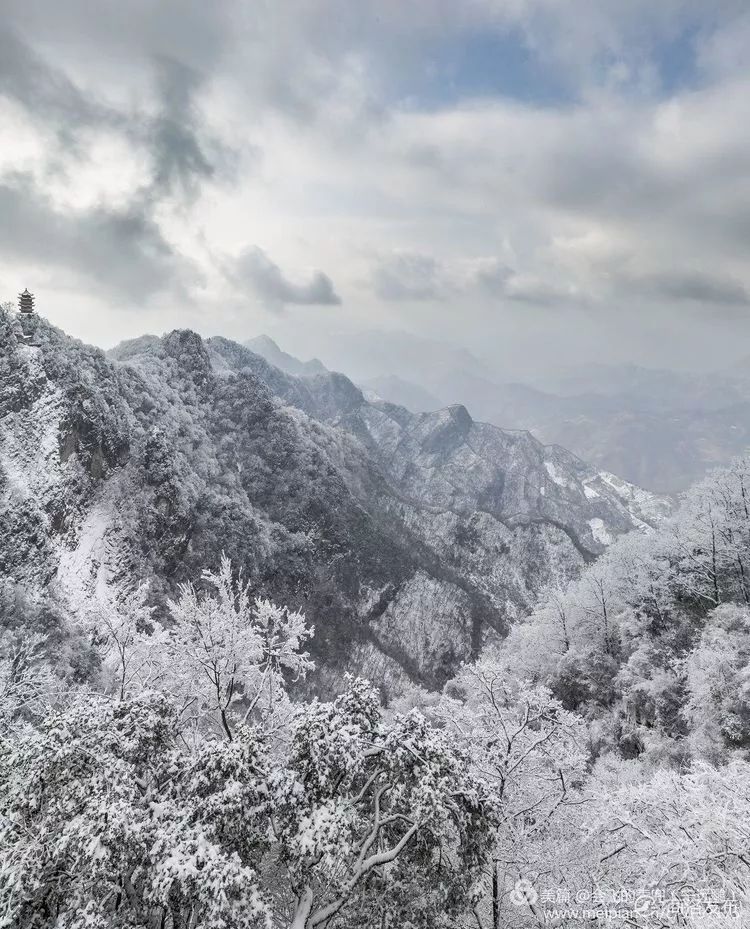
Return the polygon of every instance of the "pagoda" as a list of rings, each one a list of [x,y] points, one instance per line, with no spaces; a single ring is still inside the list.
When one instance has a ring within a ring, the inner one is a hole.
[[[19,294],[18,298],[19,312],[25,315],[31,315],[34,311],[34,306],[35,298],[26,288],[23,293]]]

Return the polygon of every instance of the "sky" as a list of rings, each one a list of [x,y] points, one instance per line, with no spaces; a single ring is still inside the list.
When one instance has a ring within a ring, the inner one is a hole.
[[[750,353],[750,7],[745,0],[224,0],[97,0],[0,0],[0,300],[28,287],[36,293],[39,312],[73,335],[106,348],[125,338],[183,327],[243,340],[267,332],[289,351],[345,368],[349,345],[363,346],[375,331],[439,341],[472,353],[516,380],[550,366],[626,362],[686,369],[720,367]]]

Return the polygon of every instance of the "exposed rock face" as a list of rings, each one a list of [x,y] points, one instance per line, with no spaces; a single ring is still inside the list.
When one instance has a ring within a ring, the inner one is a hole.
[[[39,321],[37,347],[21,344],[12,318],[0,315],[0,572],[27,588],[59,599],[70,612],[80,611],[102,588],[124,589],[146,579],[158,612],[180,583],[195,579],[225,551],[262,594],[303,609],[314,624],[319,687],[334,686],[344,669],[358,670],[395,689],[409,679],[433,686],[531,607],[544,585],[573,576],[617,534],[657,521],[667,504],[609,475],[599,475],[563,449],[543,447],[525,432],[506,432],[474,421],[461,405],[419,416],[384,402],[370,403],[346,377],[322,371],[300,377],[285,373],[236,343],[180,331],[125,343],[107,357]]]

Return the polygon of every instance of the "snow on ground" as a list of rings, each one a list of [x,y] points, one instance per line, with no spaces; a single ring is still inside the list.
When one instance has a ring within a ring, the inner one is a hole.
[[[84,519],[79,531],[75,546],[70,548],[61,545],[58,566],[57,581],[70,603],[72,609],[76,611],[85,606],[92,596],[103,598],[109,583],[112,554],[109,535],[112,522],[112,509],[103,501],[93,507]]]
[[[586,479],[583,484],[584,493],[587,499],[593,499],[600,498],[600,494],[592,487],[590,485],[588,481],[592,479]]]
[[[64,400],[58,390],[46,390],[29,408],[9,413],[3,418],[0,433],[0,467],[7,478],[10,501],[32,499],[39,502],[61,483],[62,477],[59,455],[59,434]],[[38,358],[38,349],[23,345],[21,352],[26,355],[30,378],[41,373]]]
[[[612,543],[612,537],[601,518],[596,517],[589,520],[589,524],[593,538],[599,543],[606,546]]]
[[[49,531],[49,539],[58,555],[57,579],[63,594],[75,609],[102,590],[109,579],[108,564],[114,564],[112,551],[108,551],[107,533],[112,521],[113,506],[104,500],[90,511],[76,532],[74,545],[52,531],[47,513],[50,503],[63,492],[71,462],[62,463],[60,459],[60,433],[64,410],[64,399],[61,392],[46,379],[39,360],[39,349],[24,345],[19,349],[25,360],[29,379],[41,378],[46,381],[45,389],[29,407],[8,413],[3,417],[0,432],[0,469],[6,480],[4,491],[0,497],[0,505],[9,508],[22,504],[27,507],[31,505]]]
[[[554,463],[550,461],[545,461],[544,464],[546,470],[551,480],[560,487],[568,487],[568,481],[563,473],[562,475]]]
[[[672,501],[665,497],[651,492],[624,480],[609,472],[601,471],[599,476],[603,482],[614,490],[617,495],[625,501],[633,514],[653,524],[658,522],[668,516],[672,509]]]

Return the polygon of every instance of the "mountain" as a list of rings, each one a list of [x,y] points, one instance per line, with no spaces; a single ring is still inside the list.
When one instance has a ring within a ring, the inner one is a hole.
[[[286,373],[300,376],[302,375],[321,374],[326,372],[325,366],[317,359],[312,359],[306,362],[301,361],[295,357],[281,350],[275,341],[266,335],[262,335],[246,341],[245,346],[264,358],[273,365]]]
[[[367,394],[371,394],[373,400],[382,400],[403,406],[416,412],[425,412],[437,409],[444,405],[436,396],[418,385],[393,375],[373,378],[359,384]]]
[[[615,469],[629,479],[664,493],[684,491],[714,468],[727,464],[732,458],[745,454],[750,448],[750,402],[710,412],[690,411],[658,414],[625,408],[610,412],[583,409],[579,414],[551,418],[539,425],[534,431],[545,440],[565,442],[572,448],[600,466]]]
[[[494,368],[466,349],[438,339],[397,330],[363,329],[356,327],[341,328],[334,331],[310,330],[304,326],[294,338],[295,345],[308,343],[315,346],[315,353],[327,369],[343,371],[356,383],[364,383],[382,376],[394,376],[429,389],[430,378],[456,371],[471,371],[489,378]],[[279,347],[266,335],[244,342],[245,346],[281,367],[272,353],[280,351]],[[293,353],[298,357],[291,364],[305,364],[297,359],[308,356],[308,351],[299,348]],[[295,368],[290,368],[290,374],[305,373]]]
[[[535,379],[537,386],[556,395],[566,397],[594,396],[615,398],[618,404],[650,412],[703,411],[720,410],[738,403],[750,400],[750,381],[737,364],[725,371],[689,372],[648,368],[633,364],[606,365],[602,364],[589,364],[584,366],[550,371],[542,378]]]
[[[631,395],[587,394],[556,396],[525,385],[477,383],[475,379],[453,377],[450,385],[454,396],[460,397],[478,417],[511,428],[527,428],[543,442],[563,445],[597,467],[618,473],[632,482],[661,493],[677,493],[686,489],[712,468],[721,466],[750,449],[750,401],[729,402],[730,392],[725,392],[726,406],[714,407],[708,389],[701,399],[695,398],[695,408],[671,407]],[[715,388],[714,397],[721,396],[721,388]]]
[[[462,403],[474,417],[507,429],[526,429],[545,444],[561,444],[589,463],[657,493],[680,494],[709,471],[750,450],[750,364],[745,360],[716,371],[690,372],[649,368],[634,364],[589,364],[524,372],[523,382],[514,381],[503,366],[438,341],[398,332],[369,332],[343,335],[330,340],[330,348],[317,344],[325,361],[332,361],[375,397],[415,410],[433,410],[452,403]],[[260,343],[255,350],[275,363],[269,352]]]
[[[611,366],[595,365],[578,370],[552,373],[537,385],[498,382],[473,367],[429,370],[416,382],[403,382],[397,377],[382,376],[376,380],[386,386],[381,393],[393,402],[407,404],[420,391],[426,391],[440,403],[460,401],[477,417],[505,428],[530,430],[543,443],[563,445],[596,467],[622,475],[627,480],[660,493],[671,494],[682,492],[712,469],[750,450],[750,379],[738,368],[725,372],[711,372],[698,375],[648,369],[632,365]]]
[[[371,400],[384,400],[404,406],[413,411],[426,411],[438,409],[446,404],[428,391],[416,384],[395,375],[389,375],[360,380],[359,385]],[[289,374],[300,376],[307,376],[326,373],[328,369],[317,359],[305,362],[281,350],[275,341],[264,334],[256,338],[246,341],[244,345],[276,367]]]
[[[463,405],[419,415],[384,401],[371,402],[343,375],[325,371],[297,378],[247,348],[223,338],[203,339],[187,329],[133,340],[107,354],[71,339],[38,317],[32,345],[24,341],[17,318],[2,312],[0,324],[0,573],[32,596],[50,599],[74,616],[105,592],[115,596],[146,580],[157,619],[182,582],[194,581],[225,552],[259,594],[304,610],[315,629],[318,692],[336,686],[344,670],[361,671],[394,692],[410,680],[436,687],[464,660],[530,610],[542,589],[575,576],[620,533],[655,524],[669,510],[669,502],[593,469],[560,447],[544,447],[528,433],[507,431],[473,420]]]

